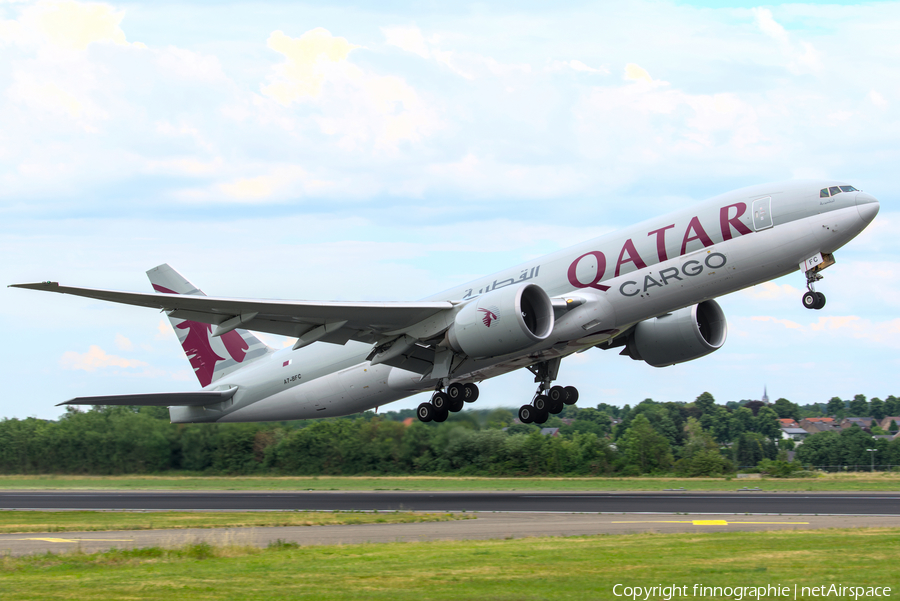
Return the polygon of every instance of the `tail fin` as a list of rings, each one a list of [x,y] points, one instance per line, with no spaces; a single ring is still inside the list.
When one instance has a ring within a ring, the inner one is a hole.
[[[236,329],[217,337],[212,336],[212,325],[183,319],[174,318],[170,316],[169,320],[201,385],[205,387],[241,367],[274,351],[247,330]],[[146,272],[155,291],[160,293],[201,295],[206,295],[166,263]]]

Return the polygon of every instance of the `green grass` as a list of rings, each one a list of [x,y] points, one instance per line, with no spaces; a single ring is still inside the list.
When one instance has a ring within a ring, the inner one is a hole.
[[[299,526],[447,521],[475,517],[470,515],[460,514],[410,512],[303,512],[299,511],[259,512],[134,512],[72,511],[49,512],[41,511],[0,511],[0,533],[53,532],[170,529]]]
[[[266,549],[193,545],[176,550],[148,549],[90,554],[72,554],[0,558],[0,588],[3,599],[164,599],[168,601],[220,599],[309,599],[322,600],[365,599],[399,601],[451,600],[614,599],[613,585],[641,586],[703,584],[707,586],[819,586],[834,583],[856,586],[892,586],[894,595],[900,588],[900,574],[895,565],[900,552],[900,528],[658,535],[652,534],[531,539],[297,547],[283,542]]]
[[[0,489],[177,490],[265,490],[270,491],[335,490],[358,491],[384,490],[461,491],[660,491],[665,489],[682,488],[691,491],[732,491],[747,487],[758,487],[770,491],[900,491],[900,472],[862,473],[827,474],[817,478],[789,479],[663,478],[640,477],[632,478],[496,478],[462,477],[223,477],[178,474],[157,476],[77,476],[59,475],[23,476],[0,476]]]

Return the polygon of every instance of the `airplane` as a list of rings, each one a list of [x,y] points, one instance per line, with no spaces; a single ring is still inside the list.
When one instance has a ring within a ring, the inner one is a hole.
[[[620,354],[659,368],[697,359],[721,348],[726,340],[726,318],[715,298],[798,271],[806,278],[803,306],[817,311],[825,307],[826,297],[815,288],[823,270],[835,263],[834,252],[864,230],[874,220],[880,205],[874,197],[843,182],[818,180],[771,183],[746,187],[527,262],[414,302],[319,302],[209,297],[165,263],[147,271],[154,294],[60,286],[56,281],[12,286],[165,310],[201,386],[200,391],[78,397],[59,405],[137,405],[168,406],[172,423],[280,421],[352,415],[430,390],[433,396],[417,407],[418,420],[441,422],[479,397],[478,382],[523,368],[530,370],[538,387],[531,400],[517,411],[521,423],[542,423],[579,399],[576,387],[556,385],[562,358],[594,348],[621,349]],[[291,348],[272,349],[255,336],[254,331],[297,338]]]

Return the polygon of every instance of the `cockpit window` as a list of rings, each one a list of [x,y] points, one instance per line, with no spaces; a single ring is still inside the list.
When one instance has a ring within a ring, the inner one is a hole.
[[[858,191],[855,187],[851,186],[839,186],[840,190],[843,192],[849,192]]]
[[[839,187],[837,186],[833,186],[829,188],[830,194],[833,196],[840,193],[841,191]]]
[[[828,188],[824,188],[820,190],[820,198],[827,198],[830,196]]]

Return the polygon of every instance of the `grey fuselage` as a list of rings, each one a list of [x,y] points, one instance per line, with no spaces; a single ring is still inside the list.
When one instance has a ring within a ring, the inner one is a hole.
[[[516,353],[484,359],[465,358],[452,372],[451,381],[476,382],[556,357],[562,357],[611,340],[639,322],[783,276],[817,253],[832,253],[856,236],[874,219],[879,207],[877,200],[865,192],[846,192],[822,199],[819,190],[844,183],[824,180],[782,182],[743,188],[521,264],[434,295],[424,300],[465,301],[521,281],[537,284],[552,298],[577,299],[582,304],[558,317],[548,338]],[[208,390],[239,389],[231,399],[213,407],[170,407],[172,422],[234,422],[304,419],[347,415],[371,409],[436,387],[439,382],[405,370],[366,361],[373,345],[350,341],[345,346],[319,342],[305,348],[280,350],[229,374],[209,386]],[[449,326],[453,315],[441,315],[443,322],[426,324],[432,329]]]

